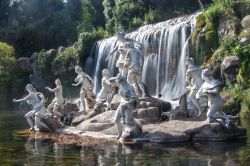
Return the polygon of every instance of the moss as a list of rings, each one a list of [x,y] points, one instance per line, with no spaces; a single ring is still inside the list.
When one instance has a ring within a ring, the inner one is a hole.
[[[241,108],[240,116],[244,118],[250,118],[250,88],[248,89],[246,89],[243,93],[242,103]]]
[[[192,39],[191,37],[192,42],[192,46],[196,47],[194,46],[196,46],[197,39],[199,35],[199,33],[200,33],[202,29],[200,28],[196,28],[192,34]]]
[[[204,13],[199,14],[196,18],[196,28],[199,28],[197,29],[203,28],[206,24],[206,17],[205,19]]]
[[[243,61],[240,66],[239,72],[237,76],[237,82],[241,84],[246,85],[250,84],[250,61],[246,60],[247,61]]]
[[[233,115],[235,115],[239,113],[241,109],[242,95],[243,91],[243,87],[237,84],[226,87],[225,87],[222,92],[224,97],[226,97],[226,101],[222,109],[225,113]]]

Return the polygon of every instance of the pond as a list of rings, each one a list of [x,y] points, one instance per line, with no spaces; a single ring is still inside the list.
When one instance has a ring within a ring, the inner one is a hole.
[[[203,165],[214,166],[226,165],[230,166],[237,165],[249,165],[250,161],[250,122],[245,120],[240,124],[248,129],[248,139],[240,141],[214,142],[207,143],[201,142],[196,143],[160,144],[146,143],[142,144],[124,145],[117,143],[103,143],[95,145],[86,145],[82,146],[61,144],[48,139],[43,139],[32,137],[19,137],[18,132],[29,127],[28,126],[23,116],[26,112],[18,111],[6,111],[0,110],[0,165],[3,166],[27,166],[32,165],[39,166],[68,165],[72,166],[87,165],[100,165],[104,166],[119,165],[151,165],[158,166],[165,165],[174,166],[185,165],[190,166]]]

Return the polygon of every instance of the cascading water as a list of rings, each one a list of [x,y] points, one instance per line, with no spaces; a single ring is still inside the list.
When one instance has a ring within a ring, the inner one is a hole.
[[[180,97],[185,91],[185,60],[188,55],[189,57],[189,40],[191,32],[194,28],[194,21],[197,14],[194,15],[173,19],[153,25],[146,25],[133,32],[126,35],[127,38],[131,38],[141,43],[143,46],[144,63],[142,73],[142,80],[147,87],[151,95],[156,96],[162,93],[162,98],[166,100],[172,100]],[[95,87],[94,92],[99,92],[101,81],[101,70],[107,67],[113,76],[118,72],[115,66],[116,61],[119,55],[118,52],[112,55],[108,61],[105,60],[107,56],[117,44],[116,37],[111,37],[97,42],[92,54],[87,61],[87,68],[95,66],[95,70],[88,74],[94,75]]]

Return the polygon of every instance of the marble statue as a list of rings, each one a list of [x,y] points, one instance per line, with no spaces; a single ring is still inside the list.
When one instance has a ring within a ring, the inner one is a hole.
[[[208,100],[208,104],[207,121],[210,123],[216,121],[217,119],[221,119],[223,124],[224,125],[228,127],[228,126],[230,122],[230,116],[226,115],[221,109],[224,104],[224,101],[220,95],[220,88],[221,82],[217,80],[214,79],[211,72],[207,69],[204,69],[202,72],[202,79],[205,81],[200,88],[196,95],[197,100],[200,96],[205,95],[207,96]]]
[[[102,72],[102,87],[100,91],[97,96],[97,102],[103,101],[107,102],[108,106],[107,106],[109,109],[109,104],[110,104],[115,92],[115,89],[114,84],[109,81],[110,77],[110,74],[108,70],[107,69],[103,69]]]
[[[55,95],[55,96],[51,103],[47,108],[48,113],[49,112],[53,112],[53,114],[59,118],[63,117],[62,113],[61,113],[57,110],[62,107],[63,107],[64,104],[63,91],[61,83],[62,82],[58,79],[55,80],[56,87],[54,89],[48,88],[50,87],[45,87],[45,89],[49,90],[49,91],[54,93]]]
[[[146,95],[144,87],[144,86],[141,80],[141,74],[143,62],[143,57],[134,46],[132,42],[126,42],[125,41],[124,46],[127,52],[126,54],[125,61],[125,66],[129,67],[128,68],[127,82],[131,85],[133,86],[135,91],[138,96],[140,96],[141,92],[143,97],[147,96]]]
[[[94,83],[92,79],[92,78],[82,71],[82,68],[78,66],[76,66],[75,69],[75,73],[77,73],[77,76],[74,81],[77,82],[72,84],[73,86],[77,86],[81,85],[80,96],[81,103],[84,108],[84,110],[79,110],[82,111],[86,111],[93,107],[95,103],[95,95],[92,90],[93,90]]]
[[[116,46],[108,55],[106,59],[106,62],[110,57],[110,56],[114,54],[117,51],[119,53],[119,57],[116,63],[116,67],[119,69],[119,73],[124,76],[127,77],[128,71],[128,67],[126,66],[125,65],[126,49],[125,51],[124,44],[125,42],[129,42],[133,43],[133,44],[137,49],[138,47],[138,51],[141,51],[142,46],[143,45],[135,40],[128,38],[125,37],[125,33],[124,32],[120,32],[116,34],[117,40],[119,42]]]
[[[202,85],[204,81],[202,80],[201,75],[201,70],[199,66],[194,65],[194,60],[191,58],[190,57],[187,61],[187,67],[188,67],[186,71],[186,81],[188,85],[187,87],[186,87],[189,92],[189,97],[192,103],[198,110],[199,111],[197,117],[201,116],[203,112],[203,110],[196,98],[196,95],[199,89]]]
[[[117,138],[119,139],[122,135],[122,130],[121,119],[124,118],[124,122],[127,127],[135,125],[135,124],[133,116],[133,111],[136,107],[138,100],[138,99],[133,87],[128,83],[127,82],[126,77],[120,75],[117,77],[109,79],[112,80],[116,80],[116,82],[119,88],[118,92],[121,97],[121,100],[119,106],[116,111],[115,118],[115,123],[117,128],[118,134]]]
[[[47,118],[48,114],[46,111],[45,106],[45,100],[44,95],[40,92],[36,92],[36,91],[31,84],[27,84],[25,89],[27,90],[29,94],[23,98],[21,99],[13,99],[13,102],[22,102],[26,101],[27,103],[32,105],[33,110],[25,114],[25,118],[26,118],[28,123],[30,126],[30,131],[39,131],[42,127],[42,129],[46,129],[47,131],[51,131],[51,130],[42,120],[42,118]]]

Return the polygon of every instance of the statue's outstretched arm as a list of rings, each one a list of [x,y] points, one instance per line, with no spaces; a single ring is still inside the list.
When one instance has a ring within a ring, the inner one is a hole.
[[[118,50],[118,46],[116,46],[108,55],[105,60],[108,61],[110,57],[114,52]]]
[[[50,87],[45,87],[45,89],[49,90],[51,92],[55,92],[60,88],[58,87],[53,88],[55,89],[48,88]]]
[[[22,102],[28,100],[30,98],[31,94],[27,95],[26,97],[19,99],[13,99],[13,102]]]

